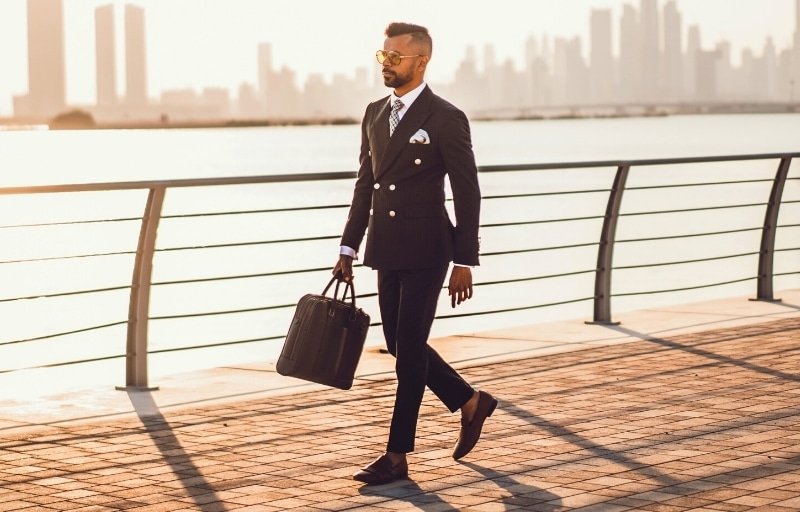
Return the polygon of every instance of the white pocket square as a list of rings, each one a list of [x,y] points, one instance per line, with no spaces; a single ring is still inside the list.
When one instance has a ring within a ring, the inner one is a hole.
[[[430,138],[427,132],[423,129],[419,129],[409,140],[409,143],[414,144],[430,144]]]

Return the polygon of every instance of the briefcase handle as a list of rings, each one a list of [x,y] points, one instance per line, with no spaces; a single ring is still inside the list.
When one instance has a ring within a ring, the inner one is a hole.
[[[337,299],[339,292],[339,286],[342,281],[340,274],[336,274],[329,282],[321,294],[325,296],[335,280],[336,284],[333,295],[333,298],[345,302],[349,289],[352,307],[355,309],[356,305],[356,297],[354,289],[354,285],[352,279],[348,282],[346,282],[344,290],[341,299]]]

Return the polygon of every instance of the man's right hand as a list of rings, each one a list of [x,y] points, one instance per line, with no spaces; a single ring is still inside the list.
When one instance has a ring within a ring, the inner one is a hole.
[[[332,272],[334,275],[341,274],[341,279],[346,282],[351,282],[353,278],[353,274],[352,267],[353,258],[349,256],[345,255],[340,255],[338,260]]]

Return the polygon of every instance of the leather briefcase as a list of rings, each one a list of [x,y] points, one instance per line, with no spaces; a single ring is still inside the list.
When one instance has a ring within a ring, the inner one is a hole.
[[[298,303],[283,346],[276,368],[279,374],[293,377],[342,389],[351,389],[356,369],[362,352],[371,318],[363,310],[356,308],[354,288],[352,282],[346,283],[341,299],[337,298],[341,282],[336,275],[327,285],[321,295],[309,294],[302,297]],[[332,298],[325,295],[335,281],[336,285]],[[345,300],[349,291],[350,301]]]

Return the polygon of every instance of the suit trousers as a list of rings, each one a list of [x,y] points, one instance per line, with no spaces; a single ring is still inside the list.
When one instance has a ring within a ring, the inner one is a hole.
[[[414,450],[416,427],[420,407],[426,384],[451,412],[458,411],[471,397],[474,390],[427,342],[436,311],[438,301],[449,264],[444,264],[435,268],[411,270],[378,270],[378,295],[384,333],[388,350],[396,359],[397,389],[387,448],[390,452],[407,453]]]

